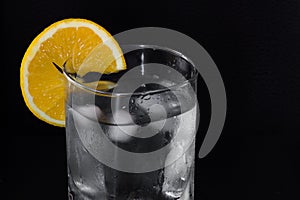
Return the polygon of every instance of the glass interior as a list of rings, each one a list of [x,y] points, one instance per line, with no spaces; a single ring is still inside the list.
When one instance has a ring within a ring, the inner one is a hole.
[[[121,47],[124,53],[123,55],[128,69],[116,73],[106,74],[100,74],[96,72],[90,72],[79,78],[85,82],[85,83],[76,79],[76,74],[71,74],[67,72],[66,68],[64,68],[64,73],[68,80],[78,87],[100,94],[107,95],[115,95],[119,96],[130,95],[139,95],[144,92],[151,93],[155,93],[164,91],[168,89],[173,89],[177,87],[181,87],[197,79],[198,73],[191,60],[190,60],[180,53],[172,49],[160,47],[152,45],[126,45]],[[140,77],[140,79],[146,78],[148,82],[154,83],[156,82],[163,81],[167,82],[167,88],[158,86],[165,84],[151,85],[154,87],[146,87],[142,90],[128,91],[128,87],[121,87],[117,84],[110,89],[96,89],[97,85],[92,85],[87,84],[98,80],[116,83],[126,74],[133,69],[135,69],[133,74],[127,77],[126,83],[129,87],[132,83],[136,84],[136,77]],[[166,74],[166,67],[176,70],[181,76],[173,75],[177,73],[173,71],[170,74]]]

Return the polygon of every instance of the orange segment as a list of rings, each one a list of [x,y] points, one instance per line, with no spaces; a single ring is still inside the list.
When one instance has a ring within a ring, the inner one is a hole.
[[[72,64],[75,71],[82,75],[90,71],[105,73],[112,73],[126,68],[125,62],[120,48],[118,44],[113,38],[108,31],[101,26],[91,21],[84,19],[65,19],[52,24],[39,34],[32,42],[28,48],[22,60],[20,74],[21,84],[20,82],[23,97],[27,106],[34,115],[40,119],[52,125],[61,126],[65,126],[65,118],[64,95],[65,79],[63,75],[53,66],[52,61],[61,67],[67,59],[72,59]],[[103,83],[102,88],[105,88],[105,83]]]

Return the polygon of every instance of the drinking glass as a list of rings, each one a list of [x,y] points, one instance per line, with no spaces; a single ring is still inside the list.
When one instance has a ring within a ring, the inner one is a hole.
[[[64,68],[64,74],[67,80],[66,95],[66,132],[69,199],[80,200],[194,200],[194,176],[195,142],[198,116],[197,89],[197,78],[198,74],[191,60],[180,52],[164,47],[149,45],[129,45],[122,48],[127,68],[116,73],[102,74],[90,72],[80,79],[73,74],[68,72],[67,67]]]

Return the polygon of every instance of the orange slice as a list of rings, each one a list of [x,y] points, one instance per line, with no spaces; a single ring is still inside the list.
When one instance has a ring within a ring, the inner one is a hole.
[[[20,84],[24,101],[31,112],[40,119],[52,125],[65,127],[65,120],[64,89],[66,80],[64,76],[53,66],[53,62],[60,66],[68,59],[72,59],[73,69],[81,75],[83,75],[89,71],[94,71],[102,73],[112,73],[126,68],[125,61],[120,48],[118,44],[107,30],[101,26],[89,20],[74,18],[70,18],[55,22],[49,26],[36,37],[34,39],[29,46],[22,60],[20,72]]]

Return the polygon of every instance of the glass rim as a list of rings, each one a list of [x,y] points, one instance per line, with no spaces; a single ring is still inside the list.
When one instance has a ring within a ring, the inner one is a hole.
[[[110,91],[104,90],[98,90],[95,88],[90,87],[82,83],[81,83],[73,77],[67,72],[65,67],[63,67],[63,73],[65,77],[66,77],[68,82],[74,85],[79,88],[83,89],[101,96],[126,96],[145,95],[149,95],[157,93],[161,93],[167,91],[174,90],[181,87],[188,85],[190,82],[195,80],[199,74],[197,70],[195,72],[190,78],[183,81],[167,87],[159,89],[151,90],[144,92],[114,92],[114,90]],[[148,48],[157,49],[165,51],[182,58],[192,65],[195,70],[195,65],[191,59],[190,59],[180,52],[176,50],[167,47],[163,47],[156,45],[146,45],[142,44],[140,45],[127,45],[136,48],[135,50]]]

